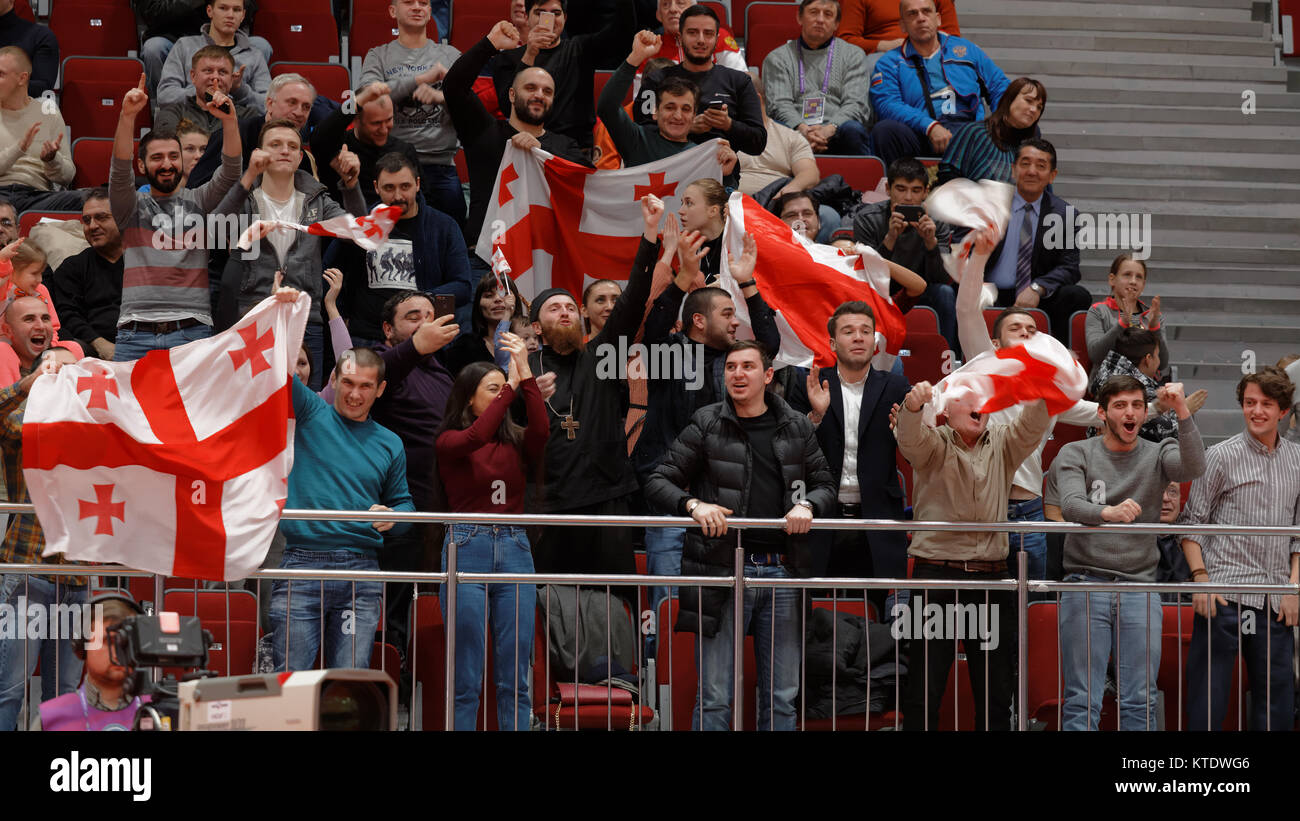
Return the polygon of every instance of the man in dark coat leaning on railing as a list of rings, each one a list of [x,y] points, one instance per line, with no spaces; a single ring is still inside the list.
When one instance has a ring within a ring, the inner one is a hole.
[[[727,516],[785,519],[784,534],[774,530],[747,530],[743,538],[746,577],[790,578],[815,514],[828,517],[836,501],[836,486],[809,419],[766,390],[773,377],[771,358],[755,341],[739,341],[732,344],[724,364],[725,400],[700,409],[647,481],[645,491],[649,504],[670,514],[692,516],[703,528],[687,532],[683,550],[682,575],[730,575],[737,541],[727,537]],[[761,588],[745,590],[742,631],[755,630],[758,688],[758,729],[795,730],[795,702],[799,689],[801,607],[797,588]],[[677,630],[701,630],[701,689],[692,720],[692,729],[727,730],[731,708],[733,627],[731,600],[725,589],[683,586]]]

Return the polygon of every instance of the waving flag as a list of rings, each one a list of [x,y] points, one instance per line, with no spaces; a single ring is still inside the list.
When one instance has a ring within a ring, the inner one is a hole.
[[[757,248],[757,262],[754,275],[763,298],[778,313],[777,322],[781,335],[781,348],[775,364],[828,367],[835,362],[825,324],[837,306],[847,301],[861,300],[871,305],[876,318],[877,356],[873,363],[877,368],[891,369],[907,333],[904,318],[889,296],[889,271],[883,260],[870,247],[859,245],[857,254],[844,254],[834,247],[811,243],[747,195],[733,193],[728,204],[728,224],[719,286],[731,292],[739,320],[747,330],[751,324],[742,293],[729,273],[728,259],[740,254],[743,234],[753,235]]]
[[[991,179],[975,181],[958,177],[934,190],[926,200],[926,212],[936,221],[972,229],[979,229],[992,224],[1000,237],[1004,236],[1009,222],[1014,186]],[[946,271],[955,282],[960,283],[974,242],[974,231],[965,236],[961,242],[941,257]]]
[[[717,161],[717,140],[713,140],[659,161],[619,170],[595,171],[534,148],[529,153],[507,144],[481,234],[474,250],[484,261],[497,265],[494,252],[499,249],[524,294],[532,294],[554,285],[579,295],[587,279],[627,280],[643,228],[639,200],[648,193],[663,199],[668,214],[677,212],[686,185],[702,177],[721,181],[721,169]]]
[[[989,413],[1022,403],[1045,398],[1049,414],[1060,414],[1074,405],[1083,395],[1087,386],[1087,374],[1065,347],[1050,334],[1036,333],[1022,344],[983,352],[946,377],[936,386],[935,395],[923,410],[923,421],[933,425],[938,415],[945,412],[948,402],[972,392],[981,401],[980,412]]]
[[[281,227],[311,234],[348,239],[367,250],[374,251],[381,250],[402,212],[401,206],[376,205],[369,215],[361,217],[346,215],[332,218],[305,226],[291,222],[271,220],[256,220],[241,235],[237,244],[240,249],[250,250],[255,236],[259,236],[261,227],[265,225],[269,229]]]
[[[75,560],[118,563],[163,574],[211,580],[241,579],[260,566],[275,532],[285,502],[294,431],[289,376],[305,330],[310,301],[304,293],[292,305],[265,299],[227,332],[165,351],[152,351],[139,361],[115,363],[86,359],[36,380],[27,403],[23,429],[23,468],[35,509],[46,536],[45,556],[60,552]]]

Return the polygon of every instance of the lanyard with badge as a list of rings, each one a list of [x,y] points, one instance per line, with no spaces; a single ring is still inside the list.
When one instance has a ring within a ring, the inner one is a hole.
[[[823,80],[819,94],[805,96],[805,70],[802,58],[802,48],[800,39],[796,38],[795,42],[799,75],[799,93],[802,100],[802,123],[811,126],[821,125],[825,118],[825,101],[830,79],[836,41],[833,37],[828,48]]]
[[[85,693],[84,683],[78,690],[81,705],[83,712],[83,717],[86,731],[92,731],[89,715],[90,710]],[[142,701],[140,697],[136,696],[128,707],[129,711],[128,715],[133,719],[136,711],[141,707]],[[131,727],[115,722],[105,725],[104,729],[109,731],[116,730],[122,731],[131,729]]]

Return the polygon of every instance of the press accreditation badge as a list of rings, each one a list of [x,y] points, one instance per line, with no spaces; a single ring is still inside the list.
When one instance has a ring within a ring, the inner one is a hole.
[[[821,125],[824,121],[824,117],[825,97],[820,95],[813,95],[803,98],[802,122],[806,125],[813,126]]]

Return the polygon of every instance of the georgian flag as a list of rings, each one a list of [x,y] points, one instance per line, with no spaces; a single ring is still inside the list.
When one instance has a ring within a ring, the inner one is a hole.
[[[934,190],[926,200],[926,210],[933,220],[972,229],[981,229],[987,225],[993,225],[999,237],[1005,236],[1008,229],[1014,186],[990,179],[975,181],[958,177]],[[976,238],[973,230],[941,258],[945,269],[956,284],[961,282]]]
[[[349,214],[317,222],[306,226],[291,222],[272,220],[256,220],[240,236],[237,247],[243,250],[249,250],[261,226],[266,226],[270,229],[281,227],[316,235],[348,239],[369,251],[380,251],[402,213],[401,206],[376,205],[368,216],[358,217]]]
[[[587,281],[605,279],[623,282],[628,278],[643,229],[640,199],[650,193],[664,201],[666,213],[675,214],[680,207],[680,198],[688,184],[703,177],[721,181],[721,168],[717,161],[717,140],[710,141],[655,162],[617,170],[594,170],[554,156],[536,147],[526,153],[508,142],[475,251],[485,261],[498,266],[501,254],[524,294],[536,294],[549,287],[562,287],[579,296]]]
[[[292,465],[294,424],[289,380],[306,324],[311,298],[302,293],[294,304],[264,300],[226,332],[165,351],[153,351],[135,362],[106,362],[88,358],[36,380],[26,405],[23,429],[23,467],[32,500],[46,539],[45,556],[63,552],[70,560],[117,563],[162,574],[209,580],[242,579],[261,565],[276,529],[287,495],[287,478]]]
[[[948,403],[971,392],[981,401],[979,412],[990,413],[1018,404],[1045,398],[1049,414],[1056,415],[1069,409],[1082,398],[1087,386],[1087,374],[1068,349],[1048,333],[1036,333],[1022,344],[983,352],[939,382],[930,401],[922,410],[924,423],[934,425],[939,414],[946,412]]]
[[[731,293],[741,325],[752,337],[751,324],[743,294],[730,274],[728,259],[741,253],[744,233],[753,235],[758,252],[754,276],[764,301],[776,312],[782,347],[774,362],[778,365],[829,367],[835,363],[825,323],[841,303],[856,300],[867,302],[875,313],[877,352],[872,366],[885,370],[891,369],[906,336],[906,324],[901,312],[889,296],[890,278],[888,267],[874,250],[859,243],[856,254],[846,254],[834,247],[810,242],[748,196],[733,192],[728,204],[728,224],[718,285]]]

